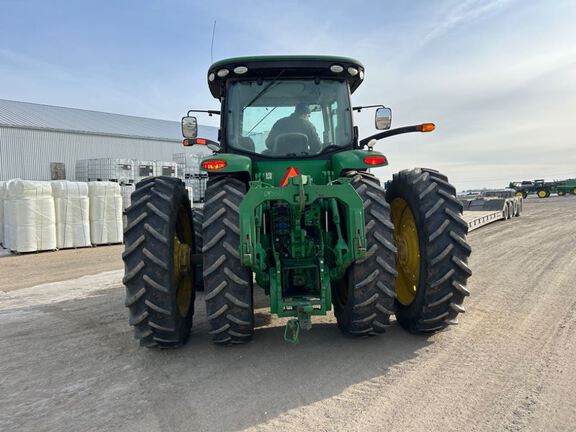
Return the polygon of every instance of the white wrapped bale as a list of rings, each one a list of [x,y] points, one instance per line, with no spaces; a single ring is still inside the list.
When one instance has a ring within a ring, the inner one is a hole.
[[[87,183],[80,182],[58,181],[53,181],[51,184],[55,207],[57,245],[59,249],[66,248],[86,247],[91,245],[90,232],[89,207],[88,187]]]
[[[1,181],[3,182],[0,182],[0,244],[4,244],[4,203],[6,192],[6,182]]]
[[[93,245],[121,243],[123,238],[122,205],[122,200],[120,184],[112,182],[88,182],[90,205],[90,234]]]
[[[30,252],[48,250],[53,250],[57,249],[56,235],[55,210],[51,187],[49,182],[26,181],[18,179],[7,182],[7,194],[4,202],[5,220],[5,247],[16,252]]]

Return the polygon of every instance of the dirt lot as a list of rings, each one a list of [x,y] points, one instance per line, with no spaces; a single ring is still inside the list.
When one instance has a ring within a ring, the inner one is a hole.
[[[264,298],[258,298],[256,337],[250,345],[221,348],[209,344],[204,309],[200,306],[190,342],[181,350],[158,352],[138,348],[128,327],[121,278],[120,248],[103,248],[78,253],[103,255],[86,263],[76,252],[0,258],[0,431],[234,431],[243,430],[280,431],[575,431],[576,419],[576,253],[576,197],[526,200],[523,217],[483,227],[469,236],[473,249],[470,265],[475,274],[470,281],[471,296],[466,303],[467,313],[460,318],[461,325],[431,337],[410,336],[395,324],[383,337],[355,340],[340,335],[331,316],[302,336],[302,344],[294,346],[282,342],[283,321],[267,317]],[[33,287],[40,282],[61,281]],[[90,275],[72,280],[78,274]]]
[[[44,283],[62,281],[112,270],[118,270],[123,268],[121,257],[123,245],[114,245],[89,248],[62,250],[55,252],[46,252],[7,256],[0,258],[0,274],[3,278],[0,282],[0,289],[5,292],[20,288],[29,287]]]

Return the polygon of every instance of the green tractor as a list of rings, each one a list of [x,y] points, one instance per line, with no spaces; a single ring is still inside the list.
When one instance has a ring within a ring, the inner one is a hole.
[[[471,272],[467,264],[471,249],[466,240],[467,225],[461,217],[462,207],[447,177],[434,170],[421,168],[398,172],[384,188],[369,169],[388,165],[385,155],[372,149],[379,139],[407,132],[428,132],[434,129],[433,123],[390,129],[391,110],[382,106],[352,107],[349,96],[363,83],[365,68],[360,62],[349,58],[325,56],[272,56],[233,58],[217,62],[208,69],[208,84],[212,95],[222,103],[220,111],[204,111],[221,117],[218,142],[197,136],[197,119],[189,114],[181,120],[185,145],[206,145],[214,154],[202,160],[202,167],[209,175],[203,210],[192,209],[184,185],[178,178],[153,177],[138,183],[127,213],[124,260],[129,320],[142,346],[168,348],[184,345],[190,333],[196,292],[203,289],[212,340],[217,344],[245,343],[254,337],[254,286],[269,295],[271,313],[288,318],[284,339],[297,343],[300,331],[311,328],[313,316],[327,314],[332,308],[341,332],[355,337],[384,333],[394,313],[399,324],[411,332],[434,332],[456,323],[458,314],[464,312],[463,299],[470,294],[465,285]],[[374,107],[376,134],[360,140],[352,113]]]

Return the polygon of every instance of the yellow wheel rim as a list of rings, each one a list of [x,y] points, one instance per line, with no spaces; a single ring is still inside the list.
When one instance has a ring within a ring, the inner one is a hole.
[[[190,227],[190,222],[186,210],[182,207],[179,212],[176,230],[173,240],[173,270],[174,282],[176,286],[176,301],[180,315],[184,317],[188,314],[190,308],[193,295],[193,282],[191,260],[191,253],[193,242],[193,234]]]
[[[523,196],[522,192],[517,192],[516,191],[515,196],[519,197]]]
[[[541,190],[542,191],[538,191],[538,194],[537,194],[539,198],[545,198],[546,196],[546,192]]]
[[[394,227],[394,236],[398,250],[397,265],[398,274],[396,284],[397,299],[402,304],[407,306],[413,302],[417,293],[420,274],[420,253],[418,232],[414,216],[406,201],[401,198],[396,198],[392,201],[391,208],[391,216]]]

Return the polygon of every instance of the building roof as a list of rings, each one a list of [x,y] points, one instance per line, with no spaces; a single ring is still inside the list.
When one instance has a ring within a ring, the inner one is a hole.
[[[38,104],[0,99],[0,126],[30,129],[48,130],[112,136],[124,136],[163,140],[178,141],[182,140],[180,122],[147,118],[79,109]],[[216,139],[217,128],[209,126],[200,126],[199,134],[210,139]]]

